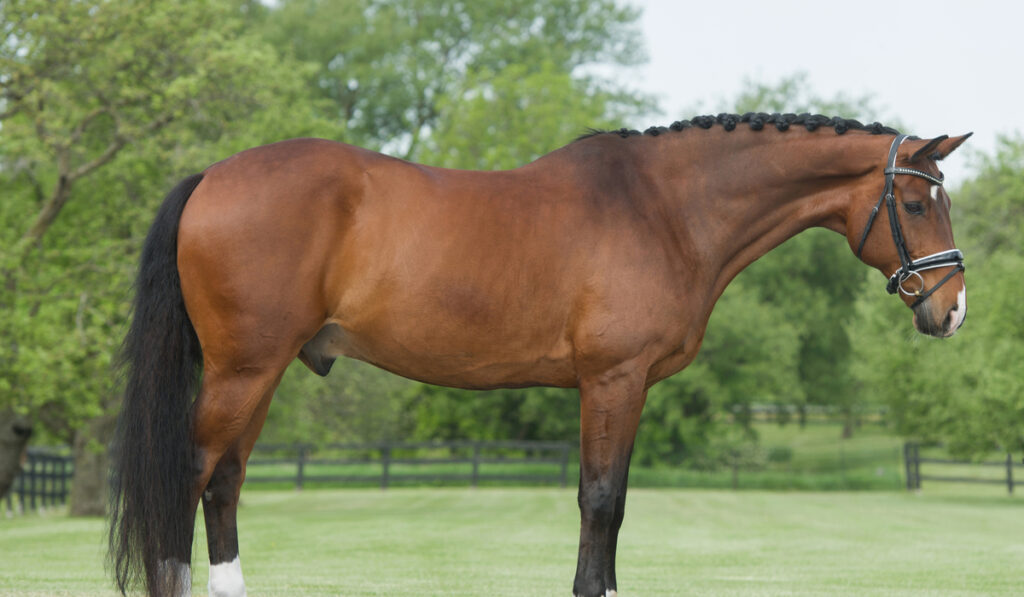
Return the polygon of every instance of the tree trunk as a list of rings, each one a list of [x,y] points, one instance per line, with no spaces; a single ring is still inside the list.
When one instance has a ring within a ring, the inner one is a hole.
[[[0,498],[5,496],[16,478],[21,471],[27,445],[32,433],[32,426],[30,421],[25,417],[16,413],[10,409],[0,410]]]
[[[69,515],[74,516],[102,516],[106,514],[109,460],[107,447],[112,438],[117,416],[106,414],[89,421],[76,432],[73,444],[74,469],[71,488]]]
[[[849,439],[853,437],[855,422],[855,418],[852,411],[845,411],[843,414],[844,420],[843,422],[842,439]]]

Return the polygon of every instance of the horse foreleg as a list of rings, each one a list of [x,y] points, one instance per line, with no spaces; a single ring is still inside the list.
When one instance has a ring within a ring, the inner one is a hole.
[[[573,591],[576,597],[609,597],[616,595],[615,556],[618,533],[623,520],[629,461],[641,412],[646,396],[643,370],[622,368],[581,380],[581,467],[578,499],[581,515],[581,527],[578,562]]]
[[[195,411],[195,438],[200,461],[195,486],[194,507],[202,500],[210,563],[208,594],[212,597],[245,597],[246,591],[240,563],[237,528],[237,508],[247,460],[262,428],[274,392],[281,378],[281,373],[271,378],[264,376],[236,376],[226,380],[211,376],[205,379]]]

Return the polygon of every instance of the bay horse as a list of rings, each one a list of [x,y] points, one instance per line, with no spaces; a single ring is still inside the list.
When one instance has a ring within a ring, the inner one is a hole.
[[[143,245],[131,327],[125,341],[126,389],[114,451],[110,545],[115,580],[122,593],[139,581],[156,597],[191,594],[191,546],[198,503],[202,500],[209,547],[211,596],[244,596],[235,515],[246,464],[285,368],[296,357],[321,376],[338,356],[360,359],[405,377],[434,384],[476,389],[541,385],[579,388],[581,465],[578,498],[581,526],[574,596],[614,596],[616,541],[623,518],[630,455],[648,388],[685,368],[697,354],[714,304],[732,278],[757,258],[804,229],[821,226],[844,235],[857,257],[889,278],[888,289],[913,309],[915,327],[928,336],[951,336],[966,315],[962,254],[954,247],[947,196],[937,164],[969,136],[917,139],[880,125],[814,115],[749,114],[700,117],[641,132],[594,132],[515,170],[490,172],[460,171],[418,165],[346,144],[318,139],[289,140],[241,152],[183,181],[168,194]]]

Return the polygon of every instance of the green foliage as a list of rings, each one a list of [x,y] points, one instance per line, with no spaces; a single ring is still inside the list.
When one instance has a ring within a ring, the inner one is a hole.
[[[358,361],[339,358],[327,379],[318,377],[296,360],[288,370],[277,391],[260,440],[266,443],[309,443],[320,445],[331,443],[368,443],[407,440],[416,422],[415,413],[406,409],[406,398],[409,391],[418,384]]]
[[[452,126],[455,112],[467,102],[479,109],[481,99],[509,107],[527,101],[532,107],[547,106],[546,94],[550,93],[567,108],[595,105],[582,116],[601,116],[600,94],[636,106],[635,95],[615,94],[615,84],[579,74],[582,68],[596,64],[635,65],[641,58],[636,21],[639,13],[612,0],[557,0],[522,2],[466,2],[451,0],[284,0],[273,10],[263,29],[268,40],[301,60],[317,66],[309,81],[329,103],[327,116],[343,123],[347,142],[396,153],[408,159],[431,162],[430,155],[447,154],[449,146],[435,138],[435,132]],[[562,135],[553,144],[549,135],[532,140],[534,150],[552,150],[570,139]],[[516,145],[521,130],[511,127],[500,143]],[[570,98],[569,91],[602,92],[595,98]],[[516,88],[515,77],[524,77],[524,87]],[[423,144],[429,137],[436,140],[424,151]],[[494,168],[494,163],[476,162],[479,167]],[[511,158],[533,154],[522,150]],[[480,130],[474,127],[469,134],[478,137]],[[566,124],[551,133],[560,135]]]
[[[505,169],[518,167],[564,144],[582,132],[581,122],[595,128],[613,127],[641,105],[637,102],[625,103],[616,95],[600,88],[591,89],[591,82],[577,79],[548,59],[543,59],[537,64],[511,64],[498,73],[487,69],[474,73],[467,78],[468,93],[447,97],[438,102],[439,120],[436,130],[425,145],[421,158],[425,162],[440,166],[469,169]]]
[[[55,440],[69,442],[85,420],[107,413],[116,402],[117,379],[110,371],[123,334],[139,246],[158,203],[176,179],[245,146],[331,128],[315,121],[315,104],[304,86],[304,66],[283,60],[264,41],[243,31],[243,14],[226,2],[43,2],[22,0],[0,3],[0,130],[4,140],[0,151],[0,291],[0,404],[31,414]]]
[[[980,155],[975,166],[979,173],[977,177],[963,184],[955,194],[952,213],[958,236],[973,256],[979,252],[987,256],[999,253],[1020,253],[1024,237],[1021,226],[1024,222],[1024,137],[1019,133],[1014,136],[1004,136],[999,139],[995,155]]]
[[[498,440],[505,439],[574,440],[578,437],[579,401],[577,391],[554,388],[536,388],[471,392],[421,384],[410,391],[407,408],[411,408],[416,423],[412,433],[412,438],[425,440],[458,439]]]

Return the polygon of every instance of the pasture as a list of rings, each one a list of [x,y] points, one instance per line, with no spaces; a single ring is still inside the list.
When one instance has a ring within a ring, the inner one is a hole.
[[[620,596],[679,595],[1019,595],[1024,584],[1024,517],[1020,500],[1004,496],[998,488],[931,487],[919,495],[900,492],[820,493],[655,489],[631,490],[619,550]],[[575,566],[578,523],[574,489],[420,488],[381,490],[244,491],[239,512],[242,561],[251,595],[413,596],[568,595]],[[98,519],[69,519],[57,512],[0,520],[0,595],[115,595],[102,568],[104,522]],[[207,577],[205,538],[199,524],[196,543],[195,595],[204,595]]]

